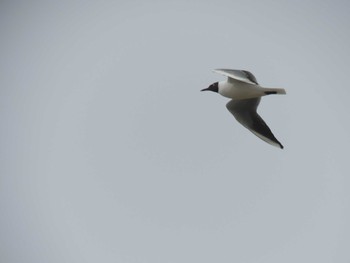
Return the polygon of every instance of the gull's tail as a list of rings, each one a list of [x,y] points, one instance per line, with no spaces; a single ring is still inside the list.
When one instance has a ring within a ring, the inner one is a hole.
[[[264,88],[264,91],[265,95],[276,94],[286,94],[286,93],[285,89],[281,88]]]

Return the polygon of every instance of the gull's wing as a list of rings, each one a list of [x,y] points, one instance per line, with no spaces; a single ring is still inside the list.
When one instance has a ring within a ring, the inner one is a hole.
[[[231,112],[238,122],[248,129],[257,136],[266,142],[272,145],[279,147],[283,150],[283,145],[277,140],[273,134],[270,129],[264,121],[257,113],[257,108],[260,102],[260,98],[252,98],[254,99],[234,100],[229,101],[226,105],[227,109]]]
[[[214,72],[221,74],[228,77],[229,78],[243,82],[251,84],[255,84],[258,85],[258,83],[254,75],[248,71],[244,70],[240,70],[224,69],[215,69]]]

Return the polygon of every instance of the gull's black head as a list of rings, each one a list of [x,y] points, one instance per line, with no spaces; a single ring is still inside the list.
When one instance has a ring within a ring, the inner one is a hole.
[[[214,82],[216,83],[211,84],[208,88],[200,90],[203,91],[209,91],[218,92],[218,82]]]

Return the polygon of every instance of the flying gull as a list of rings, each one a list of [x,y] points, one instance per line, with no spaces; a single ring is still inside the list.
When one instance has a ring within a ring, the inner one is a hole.
[[[231,112],[237,121],[261,139],[270,144],[283,149],[283,145],[278,141],[262,118],[257,114],[257,108],[260,102],[262,96],[274,94],[286,94],[286,90],[279,88],[266,88],[259,85],[254,75],[248,71],[244,70],[221,69],[217,69],[213,71],[227,77],[227,81],[222,81],[213,83],[207,88],[200,91],[211,91],[216,92],[223,96],[231,99],[226,105],[227,109]]]

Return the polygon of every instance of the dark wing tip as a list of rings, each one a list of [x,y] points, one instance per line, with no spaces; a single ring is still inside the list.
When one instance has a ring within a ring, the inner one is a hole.
[[[254,75],[250,72],[246,70],[242,70],[242,71],[250,81],[258,85],[258,83]]]

